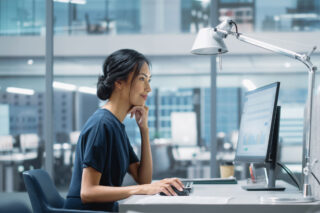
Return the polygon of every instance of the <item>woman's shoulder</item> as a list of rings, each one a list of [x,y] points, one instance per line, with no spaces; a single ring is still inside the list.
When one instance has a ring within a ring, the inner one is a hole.
[[[114,123],[114,118],[106,110],[102,109],[98,109],[87,121],[84,127],[84,129],[93,128],[101,128],[108,129],[114,126],[115,122]]]

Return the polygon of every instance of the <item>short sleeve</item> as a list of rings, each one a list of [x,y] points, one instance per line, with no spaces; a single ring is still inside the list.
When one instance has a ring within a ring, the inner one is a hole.
[[[135,163],[140,161],[139,160],[130,143],[130,142],[128,143],[129,147],[129,159],[130,157],[129,162],[129,164]]]
[[[83,162],[82,166],[83,168],[87,167],[91,167],[95,169],[101,173],[103,173],[104,168],[106,163],[107,148],[108,134],[107,128],[100,122],[101,123],[97,124],[88,131],[87,137],[85,137],[86,143],[86,144],[83,157]]]

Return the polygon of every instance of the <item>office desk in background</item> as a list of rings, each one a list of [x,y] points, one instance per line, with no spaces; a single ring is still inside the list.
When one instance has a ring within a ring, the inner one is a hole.
[[[20,165],[25,161],[37,159],[37,155],[38,155],[37,151],[31,151],[33,152],[21,153],[12,153],[4,155],[0,155],[0,192],[6,191],[7,192],[13,192],[14,190],[14,184],[13,180],[14,176],[14,170],[15,166]]]
[[[279,203],[275,204],[271,203],[264,203],[261,201],[261,197],[271,197],[278,196],[289,197],[302,196],[302,194],[293,186],[282,181],[278,181],[279,185],[285,186],[286,190],[282,192],[262,191],[245,191],[240,187],[246,183],[243,181],[239,181],[238,184],[227,184],[193,185],[193,192],[188,197],[171,197],[156,195],[151,196],[145,195],[135,195],[119,202],[120,212],[134,211],[141,212],[177,212],[190,213],[213,212],[217,213],[221,212],[226,213],[248,213],[252,212],[267,213],[283,213],[287,212],[294,213],[315,212],[315,209],[320,210],[320,202],[306,203]]]

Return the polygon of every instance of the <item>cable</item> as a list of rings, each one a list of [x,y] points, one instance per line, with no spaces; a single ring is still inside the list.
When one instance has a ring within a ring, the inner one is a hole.
[[[290,169],[283,164],[279,162],[277,162],[277,166],[278,164],[282,169],[286,171],[290,177],[299,189],[300,189],[300,183],[298,179],[296,177],[290,170]]]
[[[315,178],[319,185],[320,185],[320,181],[319,180],[313,172],[311,172],[312,176]]]
[[[230,23],[234,25],[236,29],[236,34],[238,34],[238,28],[236,23],[232,20],[230,20]]]

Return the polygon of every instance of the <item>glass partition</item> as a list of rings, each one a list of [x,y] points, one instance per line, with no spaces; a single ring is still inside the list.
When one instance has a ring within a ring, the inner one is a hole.
[[[133,34],[184,33],[195,33],[201,28],[209,26],[210,8],[210,1],[206,0],[175,0],[167,1],[145,0],[134,1],[128,0],[79,0],[75,1],[63,0],[54,0],[54,30],[56,35],[83,35],[92,34],[96,35]],[[320,27],[319,23],[320,3],[315,0],[308,1],[298,0],[279,1],[273,0],[269,1],[257,0],[220,0],[218,4],[219,6],[219,19],[220,21],[228,17],[236,21],[241,32],[263,31],[270,32],[294,32],[319,31]],[[0,3],[0,36],[21,35],[44,35],[45,29],[45,2],[40,0],[2,0]]]
[[[45,31],[45,1],[39,0],[0,0],[0,36],[5,36],[26,35],[35,36],[44,35]]]
[[[44,76],[44,66],[42,58],[31,58],[7,59],[0,58],[0,127],[0,192],[5,192],[24,191],[25,188],[22,176],[22,172],[32,169],[42,168],[44,164],[44,119],[45,115]],[[18,66],[22,70],[27,70],[33,74],[22,72],[17,71]]]

